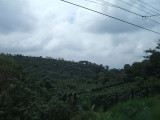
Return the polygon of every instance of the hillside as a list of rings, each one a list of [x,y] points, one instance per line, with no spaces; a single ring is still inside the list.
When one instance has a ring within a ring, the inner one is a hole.
[[[2,119],[7,120],[69,120],[88,111],[98,112],[99,114],[102,110],[104,115],[106,111],[117,109],[113,106],[120,102],[124,102],[132,99],[136,99],[140,100],[144,98],[153,97],[160,93],[160,40],[155,49],[145,51],[150,54],[141,62],[136,62],[131,65],[125,64],[123,69],[111,69],[107,66],[99,65],[86,61],[75,62],[73,61],[68,61],[61,59],[56,59],[49,57],[45,58],[39,57],[35,57],[19,55],[1,54],[0,57],[0,81],[1,85],[0,98],[0,115]]]

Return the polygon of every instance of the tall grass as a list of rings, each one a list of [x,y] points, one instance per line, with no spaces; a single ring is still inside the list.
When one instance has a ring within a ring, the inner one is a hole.
[[[120,102],[114,106],[109,110],[108,110],[105,114],[101,108],[98,112],[95,112],[91,109],[88,110],[90,111],[84,112],[84,111],[72,119],[73,120],[160,120],[160,95],[155,97],[150,98],[138,99],[134,100],[130,100],[126,102]]]

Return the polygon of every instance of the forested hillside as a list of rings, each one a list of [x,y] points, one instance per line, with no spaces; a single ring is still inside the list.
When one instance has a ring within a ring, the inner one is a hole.
[[[139,118],[134,117],[139,111],[143,106],[141,100],[147,101],[148,106],[152,107],[152,100],[154,101],[153,105],[160,105],[159,97],[155,98],[153,97],[160,94],[160,40],[155,48],[144,51],[147,53],[144,60],[141,62],[136,62],[131,65],[127,64],[121,69],[109,69],[109,66],[98,65],[87,61],[73,62],[75,61],[67,61],[63,59],[56,59],[49,57],[44,58],[42,57],[37,57],[18,55],[4,54],[0,54],[0,117],[3,120],[78,120],[84,119],[117,120],[119,119],[128,120],[128,118],[139,120],[143,120],[140,116]],[[132,104],[131,100],[139,101],[132,105],[138,106],[134,115],[134,110],[127,114],[129,116],[122,115],[120,111],[123,111],[123,106],[120,106],[119,102],[125,102],[124,109],[127,109],[128,104]],[[114,118],[114,113],[116,114],[119,112],[115,110],[119,110],[121,117]],[[158,120],[156,115],[153,114],[151,119]],[[107,114],[106,115],[107,111],[113,111],[111,115]],[[158,109],[151,113],[155,113],[160,109],[156,108]],[[93,118],[91,117],[96,116]]]

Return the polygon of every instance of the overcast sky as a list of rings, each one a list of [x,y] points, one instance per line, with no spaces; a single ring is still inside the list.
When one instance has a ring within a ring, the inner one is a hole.
[[[144,50],[155,47],[156,43],[160,37],[160,35],[123,23],[118,21],[98,14],[63,2],[59,0],[0,0],[0,53],[19,54],[35,56],[44,56],[42,57],[50,56],[54,58],[63,58],[66,60],[75,60],[73,61],[87,60],[99,64],[108,65],[112,68],[122,68],[126,64],[131,64],[136,61],[140,61],[143,60],[143,56],[145,55]],[[121,10],[117,8],[96,4],[83,0],[67,0],[104,13],[127,21],[141,26],[155,31],[160,32],[160,24],[151,21]],[[118,0],[109,0],[107,1],[117,5],[140,14],[146,16],[150,15],[135,8],[123,3]],[[160,0],[141,0],[152,6],[159,9],[160,4]],[[123,0],[129,3],[152,14],[157,14],[152,11],[146,9],[147,6],[143,5],[143,7],[136,4],[128,0]],[[151,17],[150,19],[160,22],[160,16],[158,17]],[[138,3],[138,0],[131,0]],[[149,8],[153,10],[155,9]]]

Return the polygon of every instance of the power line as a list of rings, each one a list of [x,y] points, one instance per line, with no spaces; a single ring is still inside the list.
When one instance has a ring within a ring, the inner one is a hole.
[[[105,4],[100,4],[102,5],[106,5],[107,4],[107,6],[110,5],[108,6],[118,8],[122,10],[133,14],[138,16],[149,20],[156,23],[160,24],[160,23],[156,21],[149,18],[146,17],[148,16],[144,16],[139,14],[126,9],[111,3],[103,0],[96,0],[98,1],[102,1],[100,2],[107,3]],[[99,3],[89,0],[85,0],[91,2],[98,4],[99,4]]]
[[[146,7],[142,5],[137,3],[137,2],[130,0],[128,1],[132,1],[131,2],[138,5],[142,7]]]
[[[74,3],[63,0],[60,1],[62,1],[75,6],[88,10],[102,15],[105,16],[109,17],[116,20],[120,21],[124,23],[129,24],[136,27],[149,31],[157,34],[160,34],[159,32],[154,31],[147,28],[145,28],[141,26],[128,22],[120,19],[106,14],[92,9],[79,5]]]
[[[140,2],[156,10],[160,12],[160,10],[152,6],[147,4],[147,3],[140,1],[142,0],[137,0]]]
[[[104,0],[96,0],[99,1],[103,1],[108,4],[111,4],[113,8],[114,7],[115,7],[130,13],[134,14],[143,18],[145,18],[153,22],[160,24],[160,23],[156,21],[149,18],[146,17],[148,16],[144,16],[139,14],[126,9],[121,7],[108,2]]]
[[[151,13],[137,7],[129,3],[124,1],[125,0],[119,0],[119,1],[124,3],[135,8],[148,14],[153,15]]]
[[[131,1],[131,2],[136,4],[149,10],[153,12],[154,13],[159,14],[153,10],[146,7],[132,0],[128,0],[130,1]]]
[[[105,4],[97,2],[90,0],[84,0],[86,1],[97,4],[104,5],[105,5],[106,7],[106,4]],[[107,5],[111,7],[113,7],[111,5]]]
[[[159,16],[160,14],[155,15],[147,16],[142,16],[146,18],[147,17]]]
[[[99,1],[103,1],[107,3],[112,5],[112,6],[120,9],[125,11],[136,15],[149,20],[156,23],[160,24],[160,23],[156,21],[149,18],[147,17],[149,16],[144,16],[139,14],[126,9],[119,6],[117,6],[104,0],[96,0]],[[150,15],[149,17],[151,17]],[[154,16],[154,15],[153,14],[153,16]]]

